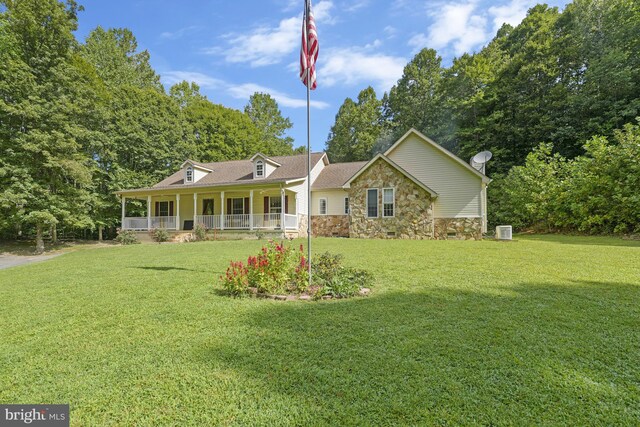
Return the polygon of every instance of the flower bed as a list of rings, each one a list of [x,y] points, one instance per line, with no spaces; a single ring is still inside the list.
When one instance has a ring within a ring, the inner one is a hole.
[[[312,287],[308,286],[308,261],[304,255],[304,249],[302,245],[296,251],[292,246],[270,241],[257,256],[249,256],[245,265],[242,261],[231,261],[225,275],[219,276],[224,290],[233,295],[259,296],[285,300],[300,299],[319,299],[340,298],[368,294],[371,275],[367,271],[343,266],[341,255],[326,253],[322,254],[312,262]]]

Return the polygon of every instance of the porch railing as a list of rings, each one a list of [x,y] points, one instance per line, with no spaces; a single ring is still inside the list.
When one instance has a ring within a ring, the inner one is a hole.
[[[297,229],[298,227],[298,219],[297,215],[285,214],[285,229]]]
[[[172,230],[176,228],[176,216],[157,216],[155,217],[151,217],[151,228],[153,229],[162,228]]]
[[[220,215],[197,215],[194,222],[194,227],[198,224],[202,224],[208,229],[220,229]]]
[[[123,229],[134,230],[147,230],[148,224],[147,217],[126,217],[122,225]]]
[[[278,213],[270,214],[238,214],[212,215],[198,215],[196,216],[194,225],[199,223],[203,224],[209,229],[240,229],[247,230],[252,228],[255,229],[282,229],[282,214]],[[296,214],[284,214],[285,229],[297,229],[298,225],[298,219]],[[224,216],[224,225],[222,222]]]
[[[250,229],[250,214],[225,214],[224,217],[224,223],[223,225],[225,229]]]
[[[162,228],[170,230],[174,230],[176,227],[176,216],[157,216],[155,217],[150,217],[150,221],[151,229]],[[123,229],[134,230],[148,230],[149,222],[147,217],[125,217],[122,225]]]

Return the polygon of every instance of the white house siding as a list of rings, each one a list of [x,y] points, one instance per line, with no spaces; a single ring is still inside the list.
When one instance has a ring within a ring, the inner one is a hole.
[[[265,169],[264,170],[264,176],[265,178],[269,176],[273,172],[276,170],[276,166],[273,165],[267,162],[264,162]]]
[[[299,184],[289,187],[290,190],[297,193],[297,201],[298,213],[306,215],[308,213],[307,206],[307,178]],[[325,166],[324,161],[322,159],[316,163],[316,164],[310,171],[311,182],[313,183],[317,178]]]
[[[344,208],[344,199],[349,195],[345,190],[338,189],[334,190],[312,191],[312,216],[320,215],[319,209],[320,199],[324,198],[327,199],[327,215],[345,215]]]
[[[307,187],[306,183],[307,181],[306,179],[299,184],[292,186],[288,187],[288,189],[295,193],[293,196],[294,199],[296,199],[297,213],[307,215]]]
[[[458,163],[447,155],[415,135],[409,135],[405,141],[394,148],[387,156],[393,161],[438,194],[437,198],[434,203],[434,218],[453,218],[476,217],[482,216],[482,202],[481,198],[482,184],[481,178]]]
[[[197,168],[194,168],[194,182],[196,182],[198,181],[209,173],[209,172],[204,171]]]

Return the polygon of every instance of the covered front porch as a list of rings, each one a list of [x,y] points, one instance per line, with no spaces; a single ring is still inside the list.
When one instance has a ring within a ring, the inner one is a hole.
[[[283,188],[281,189],[240,190],[222,191],[181,192],[174,194],[166,194],[158,192],[144,196],[138,195],[122,195],[122,230],[146,231],[160,228],[177,231],[192,230],[198,224],[204,225],[207,229],[220,230],[298,230],[298,221],[296,192]]]

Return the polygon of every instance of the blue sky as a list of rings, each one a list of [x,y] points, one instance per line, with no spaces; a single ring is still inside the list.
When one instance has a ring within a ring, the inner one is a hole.
[[[196,81],[210,101],[241,110],[255,91],[270,93],[278,102],[283,114],[291,119],[294,125],[289,133],[295,140],[295,146],[306,145],[306,90],[297,77],[303,0],[219,1],[110,0],[93,2],[81,2],[86,10],[80,14],[77,36],[82,41],[95,26],[130,28],[137,38],[139,48],[150,51],[152,65],[167,86],[182,80]],[[317,0],[313,4],[318,30],[320,49],[318,64],[318,89],[311,93],[311,142],[313,151],[322,151],[338,109],[346,97],[356,98],[359,91],[370,84],[381,97],[401,76],[404,65],[423,47],[435,48],[447,64],[462,53],[477,51],[490,40],[503,22],[517,25],[536,1],[524,0],[394,0],[386,1],[364,0]],[[563,8],[568,0],[550,0],[547,4]]]

